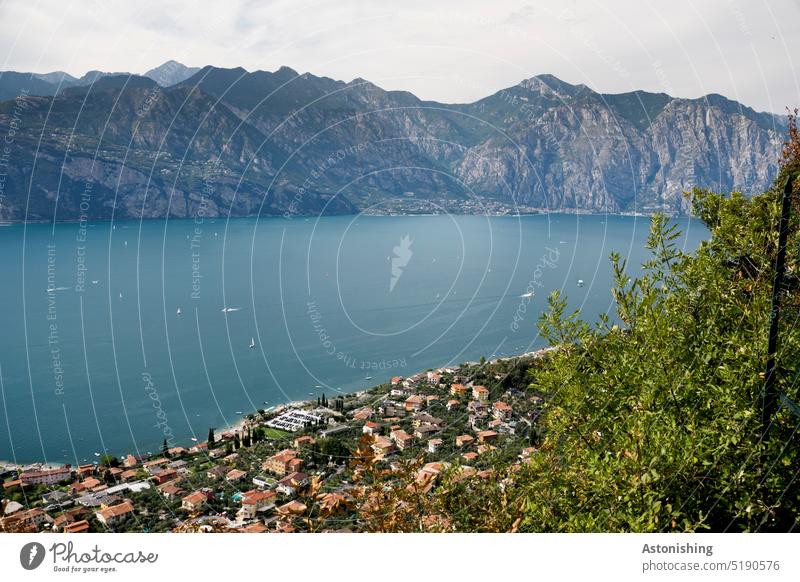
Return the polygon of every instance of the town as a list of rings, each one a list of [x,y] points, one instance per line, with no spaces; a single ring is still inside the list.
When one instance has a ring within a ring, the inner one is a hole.
[[[516,357],[470,363],[454,368],[434,369],[407,377],[392,377],[390,382],[358,393],[284,405],[268,411],[261,410],[247,416],[240,426],[217,434],[210,428],[207,440],[185,447],[168,447],[166,441],[159,454],[147,456],[102,457],[97,463],[75,466],[45,467],[40,465],[0,467],[3,480],[1,531],[30,532],[144,532],[199,531],[228,532],[365,531],[360,509],[369,502],[359,475],[366,464],[376,469],[384,487],[398,486],[394,476],[401,467],[413,467],[412,484],[423,496],[435,489],[441,474],[456,474],[458,479],[492,480],[498,467],[515,470],[536,452],[536,421],[542,410],[543,398],[529,387],[529,370],[550,352],[546,349]]]

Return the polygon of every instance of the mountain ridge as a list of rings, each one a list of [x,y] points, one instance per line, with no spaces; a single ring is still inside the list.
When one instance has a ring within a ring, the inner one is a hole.
[[[99,74],[91,84],[70,84],[51,96],[30,97],[17,142],[17,163],[11,168],[1,220],[70,220],[80,216],[78,198],[88,182],[102,184],[93,199],[88,218],[194,216],[201,207],[215,215],[305,215],[319,212],[346,213],[378,208],[380,212],[477,211],[487,206],[504,212],[556,209],[599,212],[687,212],[688,206],[681,193],[697,184],[724,191],[739,189],[750,193],[766,189],[776,172],[785,121],[781,116],[757,111],[715,93],[695,100],[642,91],[603,95],[584,85],[573,85],[548,74],[534,76],[469,104],[445,104],[421,99],[406,91],[387,91],[363,78],[345,82],[283,67],[273,72],[206,66],[166,88],[151,76]],[[0,124],[13,122],[14,101],[0,102]],[[168,60],[162,72],[185,76],[193,69]],[[25,204],[28,189],[36,196],[33,204]],[[63,85],[75,77],[60,76]],[[209,196],[201,194],[214,181]]]

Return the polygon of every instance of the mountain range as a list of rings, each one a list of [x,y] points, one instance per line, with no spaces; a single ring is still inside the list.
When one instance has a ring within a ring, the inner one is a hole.
[[[178,217],[425,212],[505,212],[555,210],[598,212],[687,212],[688,203],[681,193],[697,185],[721,191],[759,192],[767,188],[776,174],[786,117],[759,112],[715,93],[693,100],[642,91],[603,95],[584,85],[571,85],[551,75],[539,75],[470,104],[447,104],[423,100],[405,91],[387,91],[361,78],[346,82],[283,68],[273,72],[206,66],[197,70],[171,61],[142,75],[90,72],[79,79],[66,74],[0,73],[0,128],[9,147],[0,161],[0,221]]]

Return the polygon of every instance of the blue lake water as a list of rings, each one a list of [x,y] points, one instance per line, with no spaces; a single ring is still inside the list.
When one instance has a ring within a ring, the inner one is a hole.
[[[15,225],[0,228],[2,283],[0,287],[0,459],[16,461],[80,462],[96,460],[95,454],[157,451],[166,435],[175,444],[189,444],[192,436],[204,441],[209,428],[230,426],[245,412],[288,401],[359,390],[390,378],[437,366],[522,352],[544,346],[535,326],[550,290],[561,289],[589,320],[612,309],[609,254],[616,250],[634,266],[646,259],[647,217],[549,215],[521,217],[445,216],[393,217],[354,216],[301,219],[182,220],[52,225]],[[681,219],[681,246],[692,251],[708,233],[698,221]]]

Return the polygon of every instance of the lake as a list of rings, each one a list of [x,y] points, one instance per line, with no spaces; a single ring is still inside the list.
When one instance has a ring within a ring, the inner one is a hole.
[[[231,426],[246,412],[285,402],[357,390],[432,367],[528,351],[544,346],[535,326],[549,291],[561,289],[588,320],[612,311],[610,253],[616,250],[634,266],[646,259],[647,217],[552,214],[520,217],[440,216],[232,219],[3,226],[0,231],[3,283],[0,287],[0,385],[2,400],[0,459],[18,462],[92,462],[98,453],[123,454],[158,450],[167,436],[173,444],[188,445],[192,437],[205,441],[209,427]],[[692,251],[708,233],[696,220],[679,219],[682,247]]]

